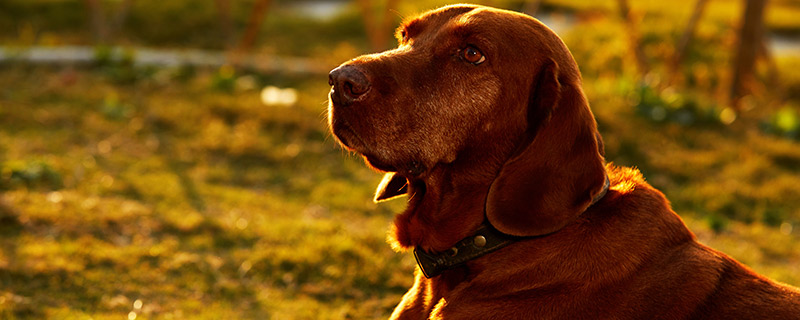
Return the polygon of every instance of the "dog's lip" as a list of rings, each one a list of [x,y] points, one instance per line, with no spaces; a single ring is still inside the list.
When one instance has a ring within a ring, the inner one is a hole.
[[[358,134],[346,120],[340,117],[335,117],[337,118],[332,118],[331,123],[332,133],[345,148],[358,152],[359,147],[365,147],[366,145]]]
[[[395,166],[391,165],[380,160],[377,156],[367,153],[361,153],[366,159],[369,165],[381,171],[388,172],[396,172],[399,170]]]
[[[372,167],[380,171],[387,172],[396,172],[401,173],[405,176],[413,177],[417,177],[427,170],[420,161],[412,161],[402,164],[390,161],[385,161],[385,157],[379,156],[380,152],[376,153],[368,146],[346,121],[342,120],[341,122],[336,121],[333,130],[334,135],[340,143],[343,146],[348,150],[358,153],[363,156],[368,164]]]
[[[332,132],[339,142],[347,149],[358,153],[365,157],[369,165],[381,171],[388,172],[396,172],[397,168],[394,166],[381,160],[381,158],[369,150],[368,146],[359,135],[345,119],[337,119],[332,120]]]
[[[347,113],[345,109],[350,107],[341,104],[335,99],[333,93],[329,98],[329,108],[330,125],[331,131],[338,142],[346,149],[357,153],[363,156],[369,166],[380,171],[387,172],[399,172],[400,168],[396,164],[392,164],[391,161],[385,161],[385,157],[380,156],[380,148],[366,143],[362,137],[354,128],[343,113]],[[335,117],[333,111],[336,109],[343,109]]]

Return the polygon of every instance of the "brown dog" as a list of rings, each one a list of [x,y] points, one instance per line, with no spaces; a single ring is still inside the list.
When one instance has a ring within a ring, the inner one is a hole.
[[[390,51],[355,58],[330,72],[329,126],[342,145],[363,155],[370,165],[387,173],[376,194],[376,202],[408,193],[408,208],[396,217],[392,235],[400,248],[414,248],[419,265],[415,283],[394,311],[394,319],[800,319],[800,292],[794,288],[774,283],[723,254],[698,243],[659,191],[652,188],[635,169],[606,165],[595,121],[582,90],[579,70],[564,43],[546,26],[526,15],[484,7],[460,5],[437,9],[405,22],[398,32],[399,47]]]

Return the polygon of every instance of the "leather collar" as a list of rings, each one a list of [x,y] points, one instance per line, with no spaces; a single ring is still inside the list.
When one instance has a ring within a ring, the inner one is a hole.
[[[527,238],[504,234],[493,227],[486,219],[474,234],[461,240],[448,250],[436,253],[428,253],[418,247],[414,249],[414,255],[422,273],[427,278],[435,277],[443,272],[506,246],[512,243]],[[601,191],[592,200],[590,206],[595,204],[605,196],[609,188],[610,184],[608,176],[606,176],[604,185]]]

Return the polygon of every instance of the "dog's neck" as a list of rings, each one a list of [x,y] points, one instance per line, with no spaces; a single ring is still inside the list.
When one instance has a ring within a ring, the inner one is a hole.
[[[459,241],[472,234],[479,228],[485,217],[484,208],[489,188],[501,167],[506,156],[504,152],[472,152],[466,149],[455,162],[446,164],[441,163],[430,169],[422,178],[410,178],[408,188],[408,205],[405,211],[396,216],[391,236],[393,236],[397,247],[405,249],[418,247],[426,251],[435,252],[449,249]]]
[[[521,237],[505,234],[494,228],[488,220],[484,220],[477,231],[471,235],[462,239],[452,247],[445,251],[441,252],[427,252],[418,247],[414,249],[414,254],[419,267],[425,277],[430,278],[438,275],[445,271],[461,265],[469,261],[480,257],[517,241],[526,239],[531,237]],[[606,174],[605,182],[601,191],[593,197],[590,207],[602,199],[606,194],[610,186],[610,180]]]

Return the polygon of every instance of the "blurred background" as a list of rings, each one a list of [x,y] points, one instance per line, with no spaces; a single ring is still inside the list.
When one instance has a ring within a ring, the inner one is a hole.
[[[394,253],[384,239],[394,214],[404,208],[404,199],[375,205],[371,195],[382,175],[367,169],[360,158],[337,147],[326,126],[327,71],[349,58],[394,47],[393,30],[404,17],[450,3],[445,1],[399,0],[366,1],[286,0],[0,0],[0,319],[385,319],[411,284],[414,261],[410,253]],[[703,243],[726,252],[766,276],[800,286],[800,0],[684,0],[662,1],[610,0],[558,0],[477,2],[528,13],[545,22],[567,42],[583,72],[585,89],[605,140],[608,161],[639,168],[651,184],[665,192],[675,209]]]

